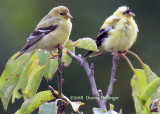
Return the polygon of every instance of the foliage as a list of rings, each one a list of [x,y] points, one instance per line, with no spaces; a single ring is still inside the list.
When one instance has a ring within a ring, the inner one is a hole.
[[[55,73],[56,73],[58,65],[58,58],[53,58],[52,54],[57,55],[58,53],[56,49],[51,55],[50,53],[38,50],[38,51],[26,54],[23,54],[20,58],[15,61],[13,61],[18,54],[19,53],[14,54],[8,61],[4,70],[0,78],[0,97],[5,110],[7,110],[8,105],[12,96],[12,103],[14,103],[16,99],[24,98],[24,101],[20,109],[15,114],[29,114],[38,108],[39,108],[39,114],[46,114],[44,113],[52,114],[56,114],[58,109],[57,104],[58,100],[65,102],[66,105],[70,104],[75,112],[79,112],[79,107],[85,104],[79,101],[75,102],[68,99],[66,96],[62,95],[62,99],[58,99],[54,96],[52,92],[48,90],[39,92],[37,92],[43,77],[48,81],[52,80]],[[160,78],[156,74],[152,72],[148,65],[144,64],[138,56],[132,53],[140,62],[143,68],[144,69],[136,69],[132,68],[133,72],[135,73],[131,80],[132,91],[133,101],[134,99],[135,109],[137,114],[153,114],[159,111],[158,105],[160,100]],[[74,42],[69,40],[65,46],[62,51],[62,58],[63,66],[68,67],[72,61],[72,58],[66,53],[68,48],[74,55],[75,51],[75,47],[93,51],[98,51],[96,44],[92,39],[87,37],[87,38],[78,39],[78,40]],[[114,111],[114,105],[110,104],[110,109],[107,111],[100,108],[93,108],[93,114],[118,114],[118,112]],[[58,95],[58,91],[53,92]],[[122,114],[122,110],[120,110],[119,114]],[[130,66],[132,66],[131,64],[130,62]]]
[[[118,113],[115,111],[114,110],[114,105],[112,104],[110,104],[110,109],[107,111],[104,110],[100,108],[93,108],[93,110],[94,114],[118,114],[122,114],[122,110],[118,111],[120,112]]]
[[[13,61],[14,59],[18,54],[18,53],[14,54],[8,61],[6,67],[3,72],[0,78],[0,97],[3,104],[5,110],[7,110],[7,107],[12,95],[12,103],[14,103],[15,99],[19,99],[22,97],[24,98],[24,102],[21,107],[16,113],[17,114],[21,114],[23,113],[28,114],[35,110],[36,109],[41,106],[39,113],[44,113],[44,109],[49,105],[55,105],[56,101],[52,103],[47,104],[46,102],[49,101],[56,99],[52,94],[51,91],[44,91],[36,93],[42,80],[43,75],[48,81],[52,79],[54,75],[57,70],[58,63],[58,59],[56,58],[52,59],[52,55],[50,53],[38,50],[36,52],[28,53],[29,54],[24,54],[15,61]],[[86,38],[88,39],[84,39],[73,42],[69,40],[66,45],[67,48],[74,53],[75,53],[75,49],[73,48],[77,47],[90,50],[97,50],[97,47],[95,43],[91,38]],[[66,48],[63,48],[63,50],[62,61],[65,67],[69,66],[70,62],[71,64],[72,59],[67,53]],[[74,111],[77,112],[79,107],[80,106],[84,104],[85,103],[79,102],[73,102],[69,100],[66,96],[63,96],[64,100],[68,102],[72,106]],[[52,54],[57,55],[58,54],[56,49],[56,51]],[[72,44],[76,44],[75,47],[70,45],[74,45]],[[84,44],[84,41],[88,43]],[[54,112],[56,109],[57,111],[56,106]],[[57,91],[56,94],[58,94]]]
[[[97,46],[95,41],[94,41],[90,38],[86,37],[86,38],[79,39],[73,43],[75,46],[75,47],[80,48],[87,49],[88,50],[97,52],[98,51]]]
[[[160,89],[159,86],[160,88],[160,79],[156,74],[152,72],[150,68],[145,64],[142,65],[144,65],[143,70],[141,69],[135,69],[136,74],[135,74],[131,80],[132,91],[132,95],[134,100],[136,112],[137,114],[141,113],[146,114],[152,114],[151,111],[150,107],[149,106],[155,99],[159,99],[159,96],[160,94],[158,90]]]
[[[58,107],[57,106],[57,101],[49,103],[44,103],[44,104],[40,106],[39,111],[39,113],[37,114],[57,114]]]

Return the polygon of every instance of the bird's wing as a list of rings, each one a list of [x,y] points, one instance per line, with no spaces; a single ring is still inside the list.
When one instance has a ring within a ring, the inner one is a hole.
[[[23,47],[18,55],[13,61],[14,61],[24,53],[33,45],[36,43],[46,35],[55,30],[58,26],[59,25],[50,25],[50,26],[42,28],[39,28],[35,30],[32,32],[27,40],[27,42],[25,46]]]
[[[51,26],[43,28],[39,28],[35,30],[32,32],[27,40],[27,43],[26,44],[21,51],[28,49],[28,48],[37,42],[46,35],[51,32],[55,30],[58,26],[59,25],[51,25]]]
[[[109,35],[108,32],[113,29],[114,29],[115,26],[120,19],[118,17],[114,16],[110,16],[110,17],[106,19],[99,32],[99,34],[97,38],[95,40],[97,47],[100,47],[101,45],[101,44],[106,37],[107,39]],[[96,52],[96,53],[92,51],[88,51],[84,56],[84,58],[89,57],[87,56],[92,57],[93,57],[103,53],[106,51],[101,50],[103,51]]]
[[[101,46],[102,41],[103,43],[104,38],[107,38],[108,36],[108,32],[113,29],[114,29],[115,26],[120,19],[118,17],[114,16],[110,16],[110,17],[106,19],[99,32],[99,34],[95,41],[97,45],[97,47]]]
[[[113,26],[111,26],[105,29],[101,29],[99,34],[95,41],[97,45],[97,47],[101,46],[102,41],[103,43],[104,38],[107,38],[108,37],[108,33],[112,28],[113,30]]]

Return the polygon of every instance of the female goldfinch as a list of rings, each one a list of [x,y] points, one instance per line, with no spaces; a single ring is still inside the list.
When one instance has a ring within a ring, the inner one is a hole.
[[[63,6],[60,6],[53,8],[39,23],[36,28],[30,35],[25,46],[22,49],[19,54],[14,60],[15,60],[23,54],[38,49],[46,50],[50,52],[55,49],[56,49],[58,44],[65,44],[68,40],[71,32],[72,26],[72,22],[71,24],[70,18],[72,18],[72,17],[69,12],[69,10],[67,7]]]
[[[106,51],[109,52],[122,52],[128,49],[133,45],[137,38],[138,27],[133,18],[134,15],[135,17],[135,14],[131,12],[131,11],[128,7],[124,6],[120,6],[114,13],[114,14],[105,20],[104,23],[101,28],[98,36],[96,40],[95,41],[99,50],[99,52],[88,51],[84,57],[92,57],[100,54]]]

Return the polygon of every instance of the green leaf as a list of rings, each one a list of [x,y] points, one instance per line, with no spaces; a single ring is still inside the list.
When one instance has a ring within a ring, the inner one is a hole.
[[[73,40],[69,40],[66,44],[67,50],[68,48],[71,52],[75,53],[75,47],[71,45],[75,42],[71,41]]]
[[[146,64],[144,64],[144,70],[146,74],[148,83],[149,83],[157,78],[159,77],[153,72],[152,71],[148,65]]]
[[[72,61],[72,59],[67,53],[66,47],[65,49],[64,47],[62,54],[63,52],[62,58],[63,56],[62,61],[63,62],[65,67],[68,67]],[[73,43],[73,41],[69,40],[66,44],[67,50],[68,48],[71,52],[75,53],[75,47],[70,45],[74,44]]]
[[[156,91],[160,86],[160,78],[158,78],[154,80],[146,86],[142,94],[141,93],[141,98],[145,100],[147,103],[147,101],[151,96],[152,94],[156,92]]]
[[[132,92],[132,94],[133,98],[136,111],[136,113],[143,112],[144,108],[143,110],[143,104],[142,106],[141,102],[137,97],[138,95],[139,97],[142,93],[144,89],[147,85],[147,81],[146,76],[144,70],[139,69],[135,69],[136,76],[135,74],[131,80]]]
[[[13,92],[12,101],[12,103],[14,103],[16,98],[19,99],[22,97],[22,94],[21,94],[17,91],[21,90],[22,92],[23,93],[27,85],[28,81],[29,70],[31,66],[31,65],[33,62],[37,57],[36,53],[34,53],[34,54],[29,61],[26,66],[26,67],[24,71],[20,77],[20,78],[17,85],[16,86]]]
[[[53,77],[57,70],[58,64],[58,58],[54,59],[51,59],[46,68],[45,67],[44,77],[48,80],[52,80]]]
[[[114,109],[114,105],[112,104],[110,104],[110,110],[113,110]]]
[[[134,78],[135,77],[134,79],[138,79],[134,81],[137,81],[137,83],[140,94],[136,94],[138,95],[142,95],[141,94],[147,85],[147,81],[145,72],[143,71],[145,70],[139,69],[135,69],[136,76],[135,74]]]
[[[108,113],[104,110],[100,108],[95,108],[94,106],[93,111],[93,113],[96,114],[106,114]]]
[[[30,58],[32,54],[33,53],[28,54],[24,54],[16,60],[13,63],[13,59],[19,54],[17,53],[13,55],[8,61],[6,67],[3,72],[0,78],[0,95],[3,105],[6,111],[7,109],[7,107],[13,91],[15,87],[19,80],[19,78],[23,72],[27,63]]]
[[[54,75],[57,70],[58,64],[58,59],[57,58],[55,59],[51,59],[51,60],[49,59],[53,56],[51,54],[43,51],[37,51],[37,54],[40,60],[40,64],[43,65],[47,65],[44,70],[44,76],[47,80],[51,80],[52,79]],[[57,53],[53,53],[56,55],[57,55]]]
[[[92,51],[96,51],[97,52],[98,51],[96,43],[93,39],[87,37],[85,38],[79,39],[73,43],[75,46],[75,47],[84,49]]]
[[[154,80],[158,78],[160,78],[153,72],[152,71],[148,65],[144,64],[144,68],[147,78],[147,80],[148,84]],[[155,93],[151,96],[152,101],[160,97],[160,88],[158,88]]]
[[[76,101],[72,102],[70,102],[71,105],[74,111],[77,112],[80,106],[83,105],[84,105],[84,103]]]
[[[148,105],[144,105],[145,103],[144,99],[143,99],[139,96],[137,94],[137,98],[140,104],[141,108],[141,110],[137,111],[136,109],[136,114],[149,114],[150,112],[149,105],[147,104]],[[137,105],[137,107],[138,107],[138,106]]]
[[[133,90],[132,93],[132,94],[134,101],[136,110],[136,114],[137,113],[143,112],[146,113],[146,114],[150,112],[148,107],[151,102],[152,102],[151,100],[151,96],[153,96],[156,92],[156,91],[160,86],[160,79],[158,78],[157,77],[150,69],[147,65],[143,66],[145,67],[145,71],[143,70],[137,69],[135,70],[136,74],[137,75],[134,75],[131,81],[131,85]],[[147,84],[148,83],[150,84]]]
[[[57,106],[57,99],[55,102],[45,103],[41,106],[40,106],[38,114],[57,114],[58,107]]]
[[[47,91],[43,91],[38,93],[31,98],[24,101],[24,102],[21,107],[15,114],[29,114],[39,107],[44,103],[48,101],[50,101],[54,99],[55,99],[55,98],[49,90]],[[56,94],[59,94],[57,93],[59,92],[55,91]]]
[[[117,112],[112,109],[114,109],[114,105],[112,104],[110,104],[110,110],[105,114],[119,114]]]
[[[36,52],[38,57],[40,61],[41,66],[42,65],[45,65],[50,58],[51,56],[51,54],[47,52],[43,51],[38,51]]]
[[[80,106],[83,105],[84,105],[84,103],[79,101],[75,101],[73,102],[65,96],[64,95],[64,99],[66,99],[71,105],[74,111],[77,112]]]
[[[44,66],[39,66],[41,65],[38,66],[34,69],[33,70],[31,73],[31,77],[30,75],[29,78],[28,83],[24,91],[24,95],[26,95],[24,97],[25,99],[28,98],[26,99],[30,98],[35,95],[37,91],[39,86],[42,79],[43,74]]]

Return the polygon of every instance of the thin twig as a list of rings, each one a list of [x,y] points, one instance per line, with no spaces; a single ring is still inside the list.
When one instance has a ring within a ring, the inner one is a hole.
[[[50,90],[53,96],[57,99],[58,99],[58,95],[55,93],[54,89],[50,86],[47,87],[50,89]]]
[[[118,59],[119,61],[119,57],[117,53],[115,53],[114,55],[113,53],[112,64],[112,69],[111,74],[110,81],[107,92],[105,98],[103,102],[106,104],[107,100],[107,96],[108,98],[112,93],[114,84],[116,80],[115,77],[116,70]]]
[[[137,59],[140,63],[144,70],[144,64],[140,57],[136,54],[133,52],[128,50],[128,53],[132,55],[137,58]]]
[[[99,95],[95,81],[94,76],[94,67],[93,62],[89,68],[89,66],[88,62],[83,58],[82,59],[81,55],[76,56],[76,55],[71,52],[71,51],[67,49],[67,54],[71,57],[79,62],[81,67],[84,69],[87,75],[91,85],[93,97],[94,96],[97,98],[99,98],[100,95]],[[96,99],[96,100],[100,107],[101,108],[107,111],[105,103],[104,104],[103,100],[99,99]]]
[[[124,55],[121,56],[127,61],[127,62],[134,73],[135,75],[136,73],[132,64],[128,58]]]

